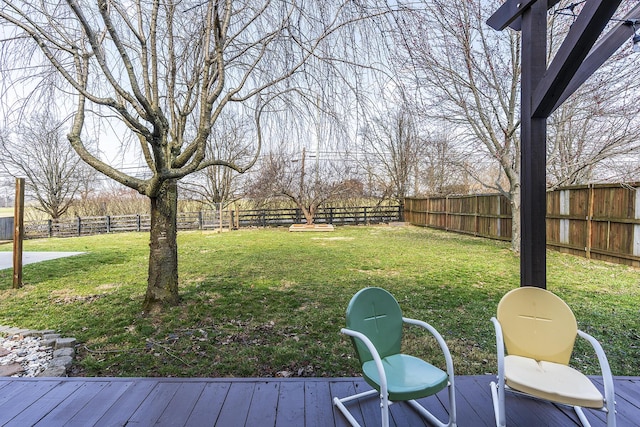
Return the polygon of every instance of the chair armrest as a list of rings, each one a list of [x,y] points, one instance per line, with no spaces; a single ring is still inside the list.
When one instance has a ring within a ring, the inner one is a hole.
[[[597,356],[599,363],[601,369],[605,393],[605,401],[613,403],[615,398],[613,378],[609,363],[605,353],[600,343],[592,336],[580,330],[577,330],[578,335],[589,342],[593,348]]]
[[[368,337],[362,333],[357,331],[346,328],[342,328],[340,333],[342,333],[359,340],[363,342],[366,346],[372,356],[377,368],[380,380],[380,392],[384,397],[388,396],[388,389],[386,376],[382,362],[377,350],[374,345]]]
[[[403,317],[403,321],[408,324],[419,326],[427,330],[435,338],[443,353],[445,357],[445,361],[448,375],[451,383],[453,383],[454,379],[454,369],[452,357],[445,341],[439,332],[432,326],[424,321]]]
[[[498,379],[502,387],[504,384],[504,365],[505,351],[503,334],[500,322],[497,318],[493,317],[492,316],[491,320],[494,326],[496,337],[496,343],[498,371],[497,375]]]

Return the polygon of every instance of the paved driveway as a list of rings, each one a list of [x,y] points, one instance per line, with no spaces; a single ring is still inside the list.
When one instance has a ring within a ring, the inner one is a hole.
[[[39,262],[60,258],[83,254],[85,252],[23,252],[23,265]],[[0,270],[13,268],[12,252],[0,252]]]

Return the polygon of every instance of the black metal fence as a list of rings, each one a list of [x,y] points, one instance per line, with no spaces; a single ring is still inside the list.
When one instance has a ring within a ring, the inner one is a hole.
[[[300,209],[269,209],[210,211],[188,212],[178,213],[177,224],[179,230],[191,230],[224,229],[252,227],[288,226],[293,224],[306,222]],[[136,231],[148,231],[150,227],[150,214],[135,214],[131,215],[97,216],[93,217],[79,217],[56,221],[34,221],[25,223],[25,238],[70,237]],[[329,207],[319,209],[314,219],[315,224],[351,225],[383,223],[401,221],[403,216],[403,208],[399,205],[387,206]]]

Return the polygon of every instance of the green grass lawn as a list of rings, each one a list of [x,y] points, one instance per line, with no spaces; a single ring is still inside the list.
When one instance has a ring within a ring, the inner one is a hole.
[[[359,372],[349,340],[339,334],[349,298],[364,286],[381,286],[396,296],[406,316],[428,321],[442,333],[452,352],[457,375],[495,372],[495,337],[490,319],[502,294],[519,285],[519,261],[505,243],[414,227],[338,227],[334,233],[290,233],[283,229],[250,229],[223,233],[205,232],[184,232],[179,235],[180,284],[182,303],[160,315],[146,316],[141,311],[147,273],[148,233],[137,233],[25,241],[25,251],[87,251],[85,255],[24,266],[24,288],[11,290],[11,270],[0,271],[0,324],[27,328],[59,330],[63,335],[76,337],[81,343],[74,375],[101,376],[232,376],[245,377],[282,375],[283,371],[296,376],[353,376]],[[593,261],[548,251],[548,289],[560,295],[575,311],[580,328],[599,339],[608,353],[614,375],[639,375],[640,341],[640,271],[628,267]],[[407,350],[442,364],[433,343],[422,332],[409,328]],[[575,362],[590,373],[598,374],[592,351],[582,343],[576,347]]]

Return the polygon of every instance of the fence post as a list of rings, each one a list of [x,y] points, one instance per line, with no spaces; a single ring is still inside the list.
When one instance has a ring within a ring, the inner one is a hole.
[[[594,203],[594,186],[590,183],[588,186],[588,205],[587,228],[587,233],[585,253],[587,259],[591,259],[592,235]]]
[[[474,199],[475,199],[475,212],[474,231],[474,235],[477,236],[479,231],[479,200],[477,194]]]
[[[13,264],[13,277],[12,288],[15,289],[22,287],[23,273],[23,250],[24,228],[24,198],[25,178],[16,178],[16,186],[14,204],[14,222],[13,245],[12,266]]]
[[[363,210],[363,223],[366,225],[368,225],[368,218],[367,211],[367,207],[365,206]]]
[[[329,209],[329,224],[333,224],[333,215],[334,215],[333,213],[334,209],[335,208],[331,207]]]
[[[80,236],[81,236],[81,219],[78,215],[77,220],[77,235]]]
[[[140,214],[136,214],[137,227],[137,231],[140,232],[141,230],[141,218]]]
[[[53,225],[52,227],[53,221],[50,219],[49,218],[47,222],[48,228],[48,236],[50,239],[53,235]]]
[[[108,214],[106,217],[106,232],[109,233],[111,232],[111,218]]]
[[[203,215],[202,211],[198,211],[198,229],[201,230],[202,230],[203,226]]]
[[[450,206],[449,197],[448,194],[445,198],[445,230],[449,230],[449,214]]]

